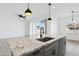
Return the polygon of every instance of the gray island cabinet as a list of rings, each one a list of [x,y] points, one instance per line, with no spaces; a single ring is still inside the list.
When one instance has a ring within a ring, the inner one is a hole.
[[[59,39],[54,41],[50,43],[45,45],[39,49],[32,52],[28,54],[23,54],[23,56],[64,56],[66,48],[66,37],[61,37],[63,38],[59,38]]]
[[[66,47],[66,37],[61,37],[63,38],[60,38],[59,42],[59,46],[58,55],[61,56],[65,55]]]
[[[43,51],[41,47],[40,49],[34,51],[28,54],[25,53],[20,56],[42,56],[43,55]]]

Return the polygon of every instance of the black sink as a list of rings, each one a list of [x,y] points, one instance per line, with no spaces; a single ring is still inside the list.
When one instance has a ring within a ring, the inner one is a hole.
[[[42,38],[36,39],[42,42],[46,42],[50,40],[55,39],[56,38],[46,37]]]

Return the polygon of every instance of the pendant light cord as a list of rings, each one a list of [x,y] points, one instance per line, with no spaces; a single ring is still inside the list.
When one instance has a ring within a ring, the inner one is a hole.
[[[49,5],[49,18],[50,16],[50,11],[51,11],[50,7],[51,3],[47,4]]]
[[[49,18],[50,16],[50,4],[49,6]]]
[[[75,11],[72,11],[72,23],[73,21],[73,12]]]
[[[28,4],[28,9],[29,7],[29,2]]]

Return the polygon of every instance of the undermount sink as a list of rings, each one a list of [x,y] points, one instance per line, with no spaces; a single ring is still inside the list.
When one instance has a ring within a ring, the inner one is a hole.
[[[42,38],[36,39],[42,42],[46,42],[50,40],[55,39],[56,38],[46,37]]]

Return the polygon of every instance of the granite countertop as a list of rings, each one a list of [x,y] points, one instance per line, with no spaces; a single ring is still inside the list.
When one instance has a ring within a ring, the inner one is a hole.
[[[55,41],[59,39],[60,38],[65,37],[63,36],[55,35],[57,36],[49,35],[44,35],[47,37],[49,36],[52,37],[56,38],[47,42],[41,42],[35,39],[39,38],[34,36],[28,37],[20,37],[9,39],[7,39],[7,41],[11,50],[13,53],[13,55],[18,56],[24,54],[22,53],[27,53],[28,54],[36,50],[41,48],[43,46]]]
[[[27,53],[28,54],[36,50],[37,49],[41,48],[44,44],[43,42],[38,42],[40,41],[35,40],[25,37],[19,37],[21,38],[8,39],[7,41],[10,47],[12,52],[13,52],[13,55],[18,56],[24,54],[22,53]]]

